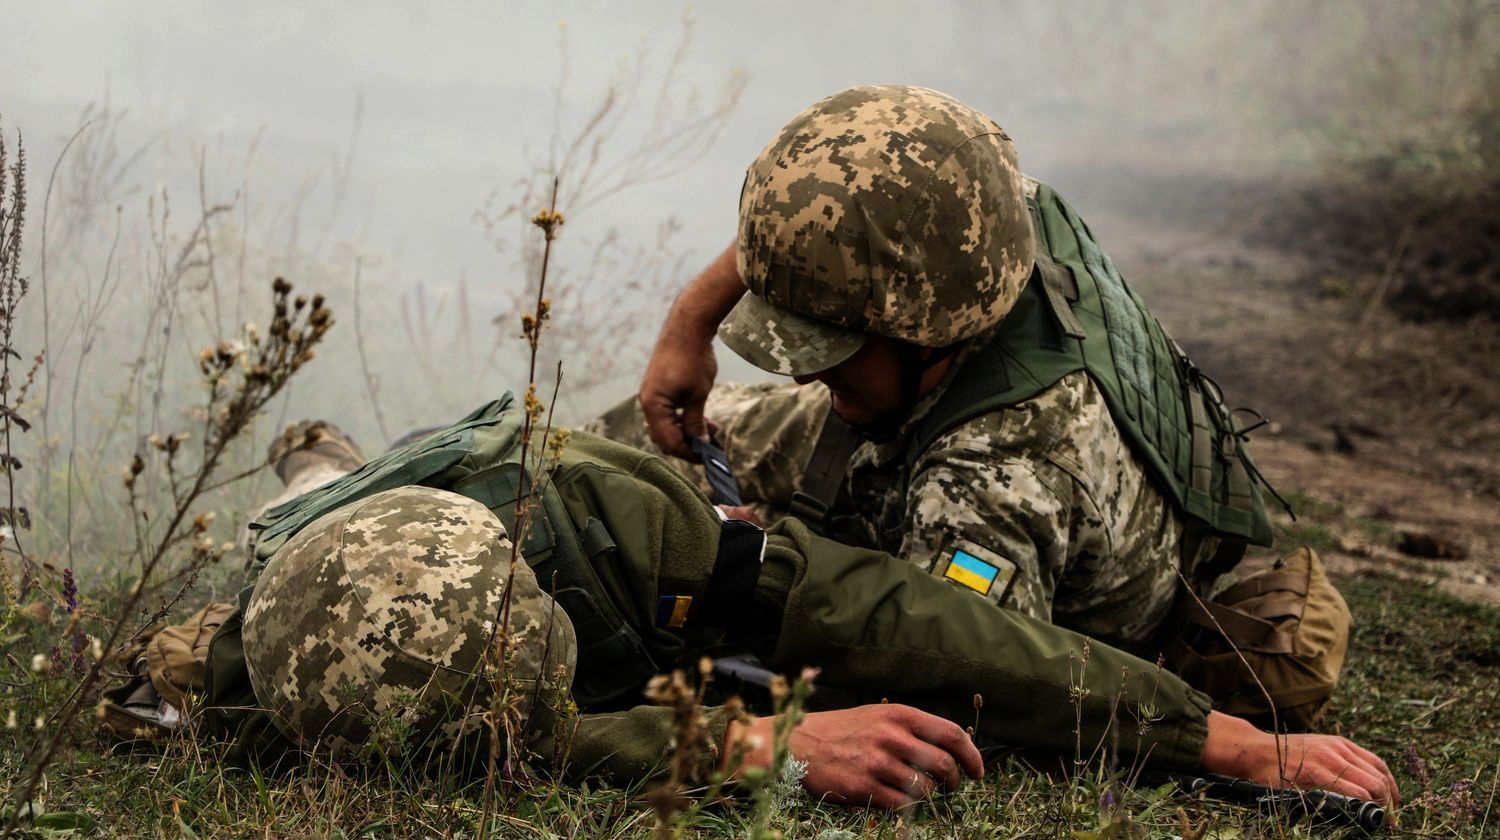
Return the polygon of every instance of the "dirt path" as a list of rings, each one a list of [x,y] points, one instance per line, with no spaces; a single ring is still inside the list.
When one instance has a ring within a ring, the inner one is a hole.
[[[1262,438],[1253,445],[1257,463],[1272,485],[1283,491],[1295,490],[1308,499],[1299,515],[1302,528],[1325,528],[1328,536],[1325,558],[1333,572],[1356,575],[1376,569],[1438,582],[1443,589],[1461,597],[1500,605],[1500,512],[1493,499],[1418,476],[1374,464],[1360,457],[1312,449],[1298,442]],[[1409,552],[1424,549],[1429,553],[1450,552],[1464,557],[1420,557]]]
[[[1344,277],[1330,276],[1276,250],[1247,246],[1222,225],[1209,230],[1102,207],[1090,213],[1091,224],[1128,279],[1197,362],[1222,384],[1231,405],[1251,405],[1276,422],[1253,437],[1252,453],[1271,484],[1297,502],[1299,521],[1283,526],[1325,554],[1333,571],[1354,576],[1379,570],[1433,581],[1457,596],[1500,605],[1500,379],[1500,353],[1482,325],[1401,322],[1383,311],[1368,312],[1357,294],[1342,293]]]

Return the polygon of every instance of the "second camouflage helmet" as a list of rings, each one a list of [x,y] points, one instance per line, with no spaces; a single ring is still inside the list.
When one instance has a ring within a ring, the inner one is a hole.
[[[1002,128],[980,112],[935,90],[903,86],[859,86],[834,94],[797,115],[750,166],[741,194],[737,268],[749,290],[721,327],[720,336],[731,349],[762,369],[789,375],[815,373],[849,358],[872,332],[930,347],[946,346],[976,335],[999,322],[1013,305],[1032,270],[1034,245],[1014,147]]]
[[[381,717],[396,716],[424,741],[435,738],[447,741],[476,732],[493,698],[486,656],[509,578],[511,588],[510,643],[506,680],[521,699],[519,712],[529,732],[544,731],[548,702],[566,695],[576,659],[576,640],[569,618],[539,586],[531,569],[519,561],[511,574],[511,543],[498,519],[479,502],[442,490],[412,486],[382,492],[327,513],[299,532],[269,559],[245,610],[242,642],[255,697],[271,714],[278,728],[294,740],[346,746],[363,743]]]

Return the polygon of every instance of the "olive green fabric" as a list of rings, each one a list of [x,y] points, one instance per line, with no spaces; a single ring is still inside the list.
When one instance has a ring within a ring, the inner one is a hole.
[[[762,590],[779,595],[779,577],[792,575],[774,652],[766,660],[775,669],[790,671],[805,664],[819,666],[823,684],[864,694],[872,703],[884,698],[913,705],[967,725],[975,721],[974,694],[985,698],[976,734],[1000,744],[1070,754],[1080,739],[1086,751],[1099,744],[1118,750],[1123,761],[1167,768],[1197,768],[1205,736],[1209,698],[1155,665],[1078,634],[994,605],[983,597],[960,589],[884,552],[852,547],[813,535],[800,521],[788,518],[771,530]]]
[[[966,362],[935,407],[924,416],[913,438],[909,459],[914,462],[943,433],[971,419],[1031,399],[1073,372],[1085,370],[1097,384],[1123,437],[1179,512],[1208,525],[1218,535],[1270,546],[1272,534],[1254,466],[1212,382],[1201,376],[1125,282],[1077,213],[1050,186],[1037,184],[1027,197],[1039,248],[1037,266],[1028,285],[988,346]]]
[[[974,720],[973,695],[986,698],[978,734],[997,743],[1071,753],[1076,742],[1113,744],[1126,760],[1179,769],[1196,767],[1206,733],[1207,697],[1156,666],[1074,633],[1006,610],[997,610],[983,597],[955,588],[890,555],[817,538],[793,519],[770,531],[749,625],[733,630],[731,642],[760,656],[774,669],[794,673],[804,665],[818,665],[824,685],[853,691],[873,702],[883,699],[912,703],[966,725]],[[538,523],[554,532],[535,545],[580,544],[594,576],[576,598],[553,594],[575,625],[580,645],[579,674],[588,668],[582,648],[587,636],[598,638],[602,628],[584,629],[596,608],[608,631],[616,619],[638,644],[640,661],[615,663],[615,673],[649,673],[691,663],[703,652],[723,649],[721,632],[702,628],[668,630],[654,626],[657,597],[702,591],[716,561],[720,516],[702,493],[659,458],[589,435],[575,432],[554,472]],[[672,742],[666,711],[641,707],[625,710],[584,704],[567,756],[567,778],[598,774],[624,783],[665,767]],[[243,707],[215,710],[221,733],[240,732],[242,755],[268,760],[287,745],[264,726],[244,672],[237,614],[221,627],[210,653],[208,691],[214,704]],[[467,478],[449,489],[471,495],[495,489],[504,465],[467,461]],[[721,711],[709,710],[713,743],[721,743],[726,722]],[[388,474],[400,468],[379,459],[354,474]],[[547,589],[545,551],[527,556]],[[545,758],[558,759],[555,744],[545,737],[532,747]],[[636,702],[645,683],[644,675],[621,702]],[[711,753],[700,757],[705,769],[718,759]],[[517,409],[500,410],[504,424]]]

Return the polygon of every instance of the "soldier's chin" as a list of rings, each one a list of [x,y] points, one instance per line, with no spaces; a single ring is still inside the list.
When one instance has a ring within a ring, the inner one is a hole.
[[[880,419],[879,415],[861,400],[856,397],[850,397],[839,391],[830,389],[830,393],[833,410],[847,423],[853,426],[860,426],[874,422]]]

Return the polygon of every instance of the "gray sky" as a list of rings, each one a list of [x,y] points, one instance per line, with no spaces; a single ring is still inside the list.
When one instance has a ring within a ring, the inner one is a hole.
[[[257,267],[332,289],[337,312],[347,312],[351,246],[365,257],[368,315],[391,318],[419,285],[432,300],[452,295],[462,277],[482,327],[520,277],[515,256],[496,252],[473,217],[492,195],[501,207],[516,199],[516,182],[543,160],[554,125],[554,91],[566,67],[561,134],[570,136],[616,70],[645,49],[658,72],[677,42],[686,6],[677,0],[538,2],[215,2],[171,0],[101,3],[0,0],[0,112],[7,130],[23,129],[30,154],[34,206],[39,205],[46,174],[89,103],[107,102],[122,117],[116,137],[122,154],[144,147],[144,155],[110,199],[143,230],[147,197],[167,190],[179,225],[192,218],[200,154],[212,202],[238,198],[251,242],[271,254],[299,252],[301,261]],[[589,243],[615,227],[626,241],[647,241],[668,215],[682,223],[672,250],[688,254],[676,284],[730,240],[743,168],[788,118],[825,94],[859,82],[909,83],[937,87],[987,111],[1012,133],[1024,168],[1074,196],[1108,244],[1114,241],[1087,198],[1109,190],[1125,166],[1185,173],[1213,171],[1295,147],[1296,135],[1266,127],[1298,103],[1318,114],[1340,114],[1351,64],[1369,52],[1352,40],[1340,51],[1329,38],[1419,7],[1403,0],[1311,4],[1250,0],[1233,4],[1163,0],[978,0],[701,3],[691,11],[697,23],[677,91],[697,86],[710,100],[736,69],[749,76],[740,109],[706,157],[671,179],[632,189],[570,218],[557,254],[564,271],[585,265]],[[631,109],[610,149],[626,148],[651,125],[649,107]],[[641,298],[634,329],[642,343],[654,336],[665,302]],[[315,389],[299,412],[331,411],[353,398],[348,391]],[[377,361],[391,379],[414,380],[393,340]],[[355,125],[356,102],[363,106],[350,174],[342,190],[339,171]],[[328,353],[347,362],[350,337],[340,330]],[[560,25],[566,24],[567,58],[559,50]],[[294,226],[300,230],[296,249],[285,245]],[[1399,14],[1382,32],[1403,31]],[[635,387],[622,372],[618,394]],[[731,376],[749,372],[726,358]]]
[[[525,149],[541,152],[551,132],[552,89],[559,74],[558,24],[565,20],[570,44],[568,114],[576,119],[620,61],[648,44],[660,63],[676,38],[684,5],[677,2],[239,3],[150,1],[128,3],[5,3],[6,47],[0,54],[0,110],[9,126],[25,129],[35,167],[49,165],[87,102],[105,99],[130,114],[125,129],[134,138],[158,137],[148,172],[169,184],[190,176],[196,146],[226,168],[260,135],[257,189],[268,200],[293,193],[311,171],[329,168],[349,140],[356,97],[364,97],[364,117],[342,230],[401,260],[403,273],[429,281],[483,271],[494,256],[469,220],[474,209],[525,171]],[[686,225],[681,242],[706,255],[730,235],[741,169],[783,121],[818,97],[855,82],[904,82],[940,87],[989,111],[1015,134],[1028,170],[1043,171],[1056,161],[1052,136],[1074,122],[1077,78],[1130,90],[1117,76],[1138,67],[1115,61],[1121,45],[1138,36],[1130,24],[1064,28],[1051,3],[926,2],[706,3],[693,10],[698,23],[684,75],[712,93],[735,67],[751,78],[741,109],[709,157],[680,177],[600,209],[595,225],[676,214]],[[1114,17],[1107,4],[1073,4],[1085,17]],[[1082,73],[1057,73],[1062,57],[1085,66]],[[1089,76],[1087,64],[1112,63],[1112,73]],[[1110,36],[1097,41],[1091,27]]]

